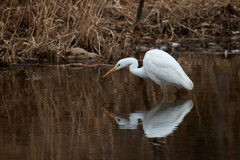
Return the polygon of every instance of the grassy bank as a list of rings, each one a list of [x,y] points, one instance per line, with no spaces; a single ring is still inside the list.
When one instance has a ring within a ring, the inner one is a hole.
[[[210,38],[240,35],[239,27],[240,25],[240,4],[239,0],[181,0],[177,1],[159,0],[145,0],[141,20],[135,27],[133,25],[136,19],[139,2],[134,0],[104,0],[100,1],[96,0],[85,0],[81,1],[75,0],[40,0],[36,1],[6,0],[1,0],[0,11],[1,15],[0,26],[1,31],[0,48],[0,62],[5,63],[25,63],[29,61],[54,59],[58,54],[59,59],[65,59],[66,55],[66,49],[70,47],[81,47],[87,50],[98,54],[104,59],[109,59],[111,52],[118,52],[120,46],[127,50],[133,45],[138,44],[151,44],[162,43],[163,40],[170,41],[174,40],[179,41],[184,37],[206,37]]]

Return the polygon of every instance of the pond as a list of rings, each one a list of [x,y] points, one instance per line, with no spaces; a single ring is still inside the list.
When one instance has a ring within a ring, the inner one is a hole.
[[[163,97],[159,86],[149,79],[142,79],[131,74],[127,68],[119,70],[102,79],[102,76],[111,68],[86,68],[76,67],[72,68],[44,67],[34,67],[18,68],[0,71],[0,99],[1,103],[0,122],[0,159],[88,159],[112,159],[116,160],[155,159],[176,159],[180,160],[193,159],[238,159],[240,146],[240,55],[231,55],[226,58],[224,55],[196,54],[172,54],[193,81],[195,87],[191,92],[181,88],[179,100],[175,94],[176,90],[172,87],[163,87],[165,93]]]

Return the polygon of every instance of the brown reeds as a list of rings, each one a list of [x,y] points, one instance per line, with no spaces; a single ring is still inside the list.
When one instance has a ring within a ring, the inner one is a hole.
[[[128,50],[135,44],[141,44],[145,43],[149,44],[160,43],[167,39],[169,42],[173,39],[179,40],[183,37],[208,37],[213,38],[217,36],[226,36],[239,35],[240,16],[240,2],[237,0],[222,0],[218,1],[212,0],[204,0],[206,1],[196,0],[192,1],[188,0],[171,1],[163,0],[145,0],[141,19],[137,25],[132,26],[136,20],[138,5],[139,1],[133,1],[105,0],[101,1],[95,0],[86,0],[82,1],[76,0],[44,0],[34,1],[30,0],[26,1],[16,0],[1,0],[0,11],[1,15],[0,20],[0,62],[7,63],[15,63],[40,60],[49,60],[57,57],[58,60],[65,59],[66,54],[65,49],[72,47],[80,47],[92,52],[99,54],[102,58],[107,59],[111,56],[111,53],[118,53],[119,48],[123,47],[124,50]]]

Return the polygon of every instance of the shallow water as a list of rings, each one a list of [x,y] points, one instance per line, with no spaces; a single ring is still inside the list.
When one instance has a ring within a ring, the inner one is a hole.
[[[0,99],[1,103],[0,122],[0,159],[101,159],[129,159],[185,159],[238,159],[240,146],[240,55],[231,55],[226,58],[222,55],[201,55],[175,54],[174,56],[192,80],[195,86],[192,91],[181,89],[179,101],[174,94],[176,88],[170,87],[164,87],[165,94],[162,99],[161,88],[149,79],[142,79],[131,74],[127,68],[117,71],[105,78],[101,78],[110,68],[81,68],[31,67],[0,71]]]

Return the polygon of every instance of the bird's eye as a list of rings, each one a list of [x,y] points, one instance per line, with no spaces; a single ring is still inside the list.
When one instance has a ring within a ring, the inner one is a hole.
[[[116,66],[119,67],[121,65],[119,64]]]

